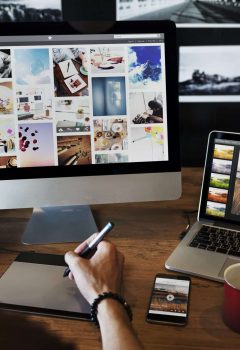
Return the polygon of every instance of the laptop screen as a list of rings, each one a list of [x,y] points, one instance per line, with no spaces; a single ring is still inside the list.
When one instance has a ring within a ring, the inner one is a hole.
[[[235,222],[240,223],[240,134],[235,133],[217,132],[210,133],[203,185],[202,192],[202,198],[200,208],[200,217],[211,218],[215,220]]]

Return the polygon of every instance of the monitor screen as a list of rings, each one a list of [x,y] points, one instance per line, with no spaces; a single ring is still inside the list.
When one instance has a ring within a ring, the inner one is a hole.
[[[173,193],[158,194],[148,185],[149,199],[144,195],[146,182],[139,183],[140,188],[135,187],[137,183],[137,175],[179,172],[178,122],[177,97],[177,59],[175,41],[175,26],[169,22],[151,22],[144,31],[141,22],[116,23],[94,32],[92,26],[87,26],[87,31],[79,22],[72,27],[63,23],[57,26],[49,25],[49,32],[36,35],[1,35],[0,40],[0,51],[9,54],[0,63],[9,74],[0,79],[1,102],[0,109],[0,178],[11,184],[17,180],[49,180],[45,192],[52,180],[56,184],[55,179],[73,178],[76,182],[81,176],[83,181],[101,181],[100,177],[105,177],[107,193],[100,190],[101,183],[97,182],[96,191],[86,183],[73,194],[73,183],[69,192],[67,182],[63,182],[64,190],[50,187],[54,193],[45,198],[43,192],[38,198],[42,205],[69,203],[97,203],[176,198],[181,190],[172,189]],[[9,201],[1,201],[0,206],[20,207],[37,206],[35,196],[39,184],[35,181],[32,192],[28,191],[31,198],[21,200],[7,196]],[[120,175],[133,175],[131,183],[122,183]],[[155,185],[159,189],[159,177]],[[129,194],[133,188],[134,195]]]
[[[0,111],[0,124],[2,140],[8,143],[7,148],[0,153],[0,157],[14,157],[16,168],[24,168],[74,165],[79,166],[116,163],[153,162],[164,162],[169,160],[168,141],[168,117],[166,93],[165,42],[164,33],[110,34],[87,35],[83,38],[74,35],[64,39],[57,35],[53,42],[47,38],[12,37],[4,48],[9,50],[8,67],[12,76],[0,80],[2,103],[2,111]],[[20,116],[25,112],[30,112],[30,107],[24,103],[41,101],[43,96],[44,102],[39,110],[35,103],[29,116],[22,122]],[[19,98],[19,105],[16,104],[18,95],[28,96]],[[3,59],[2,64],[8,64]],[[36,95],[37,90],[41,95]]]

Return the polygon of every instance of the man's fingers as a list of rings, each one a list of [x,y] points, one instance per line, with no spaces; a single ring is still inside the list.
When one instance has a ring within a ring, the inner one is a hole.
[[[73,275],[71,271],[70,272],[68,276],[70,280],[74,281],[75,280]]]
[[[82,251],[83,251],[87,244],[88,244],[96,237],[98,233],[95,233],[89,237],[88,238],[88,239],[83,242],[74,249],[74,251],[76,254],[80,254],[81,252]]]
[[[75,253],[71,251],[70,251],[66,253],[64,259],[65,257],[65,261],[68,265],[71,271],[73,271],[75,269],[74,266],[78,265],[79,259],[79,258],[78,254]]]

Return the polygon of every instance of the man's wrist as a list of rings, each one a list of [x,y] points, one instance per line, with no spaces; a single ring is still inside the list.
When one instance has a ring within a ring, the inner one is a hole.
[[[124,298],[120,295],[116,293],[110,292],[105,292],[103,293],[98,295],[94,300],[91,306],[91,315],[92,321],[99,325],[99,317],[101,320],[101,315],[108,315],[108,319],[111,316],[117,318],[123,314],[125,319],[127,315],[127,317],[131,322],[132,318],[132,312],[130,307]],[[110,302],[106,302],[106,301],[110,301]],[[111,301],[114,301],[114,303],[112,302]]]
[[[117,300],[108,298],[103,300],[102,300],[100,304],[98,306],[98,320],[100,325],[106,319],[118,319],[119,321],[123,320],[125,322],[130,323],[130,320],[123,306]]]

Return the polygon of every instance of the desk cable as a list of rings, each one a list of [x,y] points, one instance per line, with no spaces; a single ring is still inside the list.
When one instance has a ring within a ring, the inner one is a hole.
[[[198,213],[197,212],[197,210],[193,210],[191,211],[185,211],[183,212],[185,217],[186,217],[187,221],[187,224],[185,228],[181,233],[180,231],[179,238],[181,240],[185,237],[189,230],[191,226],[191,224],[190,215]]]

